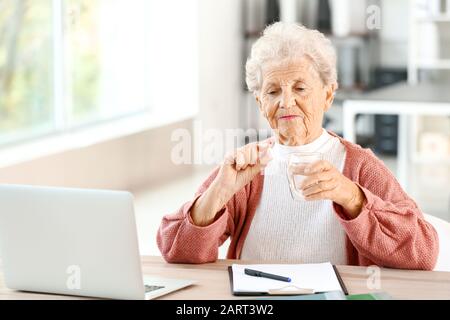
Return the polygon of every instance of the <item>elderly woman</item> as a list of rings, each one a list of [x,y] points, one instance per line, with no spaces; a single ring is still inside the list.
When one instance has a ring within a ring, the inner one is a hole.
[[[249,144],[227,156],[223,164],[212,173],[199,189],[195,198],[181,207],[178,212],[164,217],[157,235],[157,242],[163,257],[170,263],[202,263],[215,261],[218,256],[218,247],[231,237],[227,258],[234,259],[307,263],[330,262],[334,264],[367,265],[407,269],[433,269],[438,256],[438,236],[432,226],[424,220],[424,216],[416,204],[403,190],[392,174],[372,152],[349,142],[322,128],[323,114],[331,107],[337,86],[336,65],[336,54],[329,40],[320,33],[296,24],[276,23],[266,28],[262,36],[254,45],[246,66],[247,85],[254,94],[260,110],[274,131],[274,137],[261,143]],[[299,201],[292,198],[286,174],[275,174],[281,170],[285,172],[288,155],[294,152],[320,152],[324,158],[308,165],[302,172],[305,178],[297,187],[304,197]]]

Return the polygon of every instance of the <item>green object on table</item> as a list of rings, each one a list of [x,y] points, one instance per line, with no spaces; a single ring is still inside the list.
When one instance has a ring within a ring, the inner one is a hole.
[[[384,292],[379,292],[375,293],[359,294],[354,295],[350,295],[346,296],[346,300],[392,300],[392,297],[386,293]]]

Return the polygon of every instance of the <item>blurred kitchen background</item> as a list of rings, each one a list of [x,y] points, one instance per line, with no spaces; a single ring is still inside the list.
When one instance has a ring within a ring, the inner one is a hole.
[[[247,92],[244,77],[244,65],[252,45],[267,24],[277,21],[295,21],[324,32],[336,47],[338,54],[339,89],[334,105],[325,118],[325,127],[374,151],[388,166],[425,213],[450,222],[450,0],[87,0],[0,0],[0,183],[13,183],[73,187],[129,190],[134,193],[141,254],[159,254],[155,241],[156,231],[163,215],[173,212],[192,197],[196,189],[214,165],[210,163],[174,164],[171,158],[176,141],[174,132],[190,133],[196,150],[200,150],[209,138],[202,134],[207,130],[242,129],[243,134],[235,141],[238,145],[265,137],[245,134],[246,129],[267,130],[251,94]]]

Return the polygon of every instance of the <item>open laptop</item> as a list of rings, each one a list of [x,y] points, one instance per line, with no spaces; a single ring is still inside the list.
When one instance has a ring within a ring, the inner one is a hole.
[[[35,292],[119,299],[151,299],[193,284],[190,280],[167,279],[156,276],[143,279],[137,236],[133,205],[133,195],[127,192],[42,187],[11,185],[0,185],[0,258],[6,286],[11,289]]]

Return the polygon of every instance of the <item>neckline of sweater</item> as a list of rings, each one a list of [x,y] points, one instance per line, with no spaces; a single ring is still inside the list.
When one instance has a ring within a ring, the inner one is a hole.
[[[274,158],[279,159],[286,160],[291,153],[300,152],[321,152],[328,141],[333,138],[324,128],[321,134],[318,138],[311,142],[307,144],[299,146],[289,146],[283,145],[277,142],[275,144],[272,151]]]

